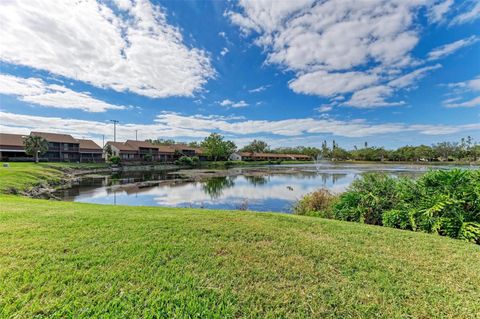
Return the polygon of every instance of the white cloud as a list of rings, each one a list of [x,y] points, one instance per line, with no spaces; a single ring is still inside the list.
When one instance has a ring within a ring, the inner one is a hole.
[[[451,5],[451,1],[413,0],[389,0],[367,1],[348,0],[338,1],[329,0],[323,1],[255,1],[241,0],[237,12],[231,11],[227,13],[233,24],[238,25],[243,32],[255,34],[255,43],[267,52],[266,62],[279,65],[296,74],[288,85],[294,92],[317,95],[333,99],[339,94],[348,94],[360,92],[347,105],[358,107],[375,107],[402,103],[385,101],[382,97],[387,98],[403,87],[388,85],[393,75],[400,77],[420,63],[411,56],[411,52],[419,40],[419,29],[415,19],[419,10],[426,7],[432,19],[440,19]],[[375,91],[384,94],[371,98],[365,98]]]
[[[449,11],[450,7],[454,4],[454,0],[444,0],[438,2],[429,9],[428,16],[429,20],[435,23],[440,22],[442,21],[445,14]]]
[[[331,73],[324,71],[317,71],[315,72],[307,73],[299,76],[294,80],[289,83],[289,87],[295,92],[299,93],[312,94],[324,96],[331,96],[343,93],[352,92],[361,89],[377,82],[379,78],[375,75],[358,72]]]
[[[261,86],[260,86],[256,88],[248,90],[248,92],[253,93],[257,93],[265,91],[266,89],[270,87],[270,85],[263,85]]]
[[[480,76],[477,76],[477,77],[471,80],[466,81],[462,82],[452,83],[448,84],[449,87],[456,88],[461,88],[474,91],[480,91]]]
[[[11,95],[17,96],[21,100],[27,102],[36,104],[47,107],[66,109],[80,109],[89,112],[104,112],[110,109],[125,109],[125,106],[117,105],[113,105],[94,98],[87,92],[77,92],[63,86],[55,84],[47,84],[42,79],[36,78],[22,78],[4,74],[0,74],[0,94]]]
[[[471,5],[462,13],[457,16],[453,19],[451,23],[452,25],[459,24],[470,23],[474,21],[479,18],[480,18],[480,2],[476,1],[470,1]]]
[[[347,105],[353,106],[361,108],[365,108],[378,107],[392,105],[401,105],[403,102],[387,102],[386,99],[392,95],[394,91],[393,88],[387,85],[380,85],[371,87],[355,92],[350,99],[350,100],[345,103]]]
[[[474,35],[467,38],[456,41],[452,43],[446,44],[432,50],[428,55],[428,60],[436,60],[444,57],[449,55],[462,48],[474,44],[479,41],[479,37],[478,37]]]
[[[221,50],[220,54],[223,56],[225,56],[229,51],[230,50],[226,47],[225,47]]]
[[[248,106],[249,104],[243,100],[236,102],[232,101],[228,99],[225,99],[225,100],[218,102],[217,103],[222,106],[226,106],[234,108],[240,108]]]
[[[473,98],[463,102],[453,103],[455,102],[448,102],[444,103],[444,106],[448,108],[456,108],[467,107],[467,108],[480,106],[480,96]]]
[[[402,88],[408,87],[412,85],[419,79],[423,77],[427,74],[427,72],[441,68],[441,64],[435,64],[437,65],[428,66],[417,69],[400,77],[393,80],[388,83],[391,87]]]
[[[220,102],[216,102],[222,106],[229,106],[233,104],[234,102],[228,99],[226,99]]]
[[[205,51],[195,48],[190,48],[183,44],[183,39],[179,29],[168,24],[164,11],[161,7],[152,4],[147,0],[130,1],[126,0],[116,1],[116,5],[110,2],[111,8],[106,4],[90,0],[72,2],[57,0],[46,1],[36,0],[22,1],[0,1],[0,19],[2,23],[0,30],[0,61],[48,71],[58,75],[86,82],[98,87],[109,88],[119,91],[129,91],[151,97],[190,96],[200,89],[215,73],[210,64],[210,59]]]
[[[468,108],[473,107],[480,106],[480,96],[471,97],[465,97],[466,94],[470,94],[473,92],[480,92],[480,76],[475,77],[477,78],[461,82],[453,83],[448,84],[448,87],[452,88],[454,97],[447,99],[443,101],[443,105],[448,108],[460,108],[464,107]]]
[[[327,105],[322,105],[315,109],[316,110],[321,113],[325,113],[331,111],[333,109],[332,105],[331,105],[325,104]]]
[[[370,87],[354,92],[349,100],[344,104],[347,105],[362,108],[367,108],[389,106],[393,106],[404,105],[403,101],[390,102],[386,100],[391,97],[398,89],[411,87],[413,85],[421,78],[425,76],[428,72],[440,68],[441,64],[436,64],[436,65],[419,68],[409,73],[403,75],[384,84]]]
[[[272,134],[276,136],[305,138],[308,136],[329,134],[353,138],[357,137],[376,136],[400,133],[415,132],[425,135],[441,135],[480,130],[480,123],[455,125],[433,125],[393,123],[374,124],[358,119],[341,121],[328,118],[316,119],[311,118],[289,119],[275,121],[257,120],[246,120],[239,118],[232,118],[217,116],[205,116],[197,115],[189,116],[173,113],[161,113],[152,124],[120,123],[117,127],[117,139],[122,140],[134,138],[136,129],[140,139],[163,137],[186,137],[198,139],[209,135],[213,130],[229,136],[228,138],[243,137],[261,134]],[[31,130],[45,131],[71,134],[76,137],[82,137],[91,138],[101,144],[101,138],[104,134],[107,140],[112,138],[113,128],[111,123],[54,117],[48,117],[18,114],[0,111],[0,131],[14,133],[26,133]]]

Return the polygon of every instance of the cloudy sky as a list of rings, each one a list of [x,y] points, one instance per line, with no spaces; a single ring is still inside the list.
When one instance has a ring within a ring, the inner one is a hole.
[[[139,139],[156,138],[171,138],[182,141],[199,140],[215,130],[242,145],[254,138],[264,139],[274,146],[320,145],[322,140],[335,140],[347,148],[365,143],[393,148],[405,144],[429,144],[444,140],[457,140],[469,134],[480,143],[480,2],[467,0],[278,0],[233,1],[63,0],[2,0],[0,4],[0,131],[21,134],[34,130],[68,133],[78,137],[92,138],[98,142],[113,139],[112,119],[120,121],[116,139],[134,138],[137,129]]]

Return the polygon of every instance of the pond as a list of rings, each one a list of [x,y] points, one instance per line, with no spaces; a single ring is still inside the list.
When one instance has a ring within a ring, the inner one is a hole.
[[[448,169],[454,166],[403,165],[391,164],[367,164],[322,163],[315,165],[281,165],[241,168],[234,168],[226,170],[199,170],[125,171],[103,176],[84,176],[78,184],[69,189],[57,192],[57,197],[69,201],[121,205],[185,207],[224,209],[233,209],[261,211],[291,212],[293,204],[304,195],[320,188],[326,188],[335,193],[343,192],[354,179],[366,172],[385,172],[393,176],[419,176],[430,169]]]

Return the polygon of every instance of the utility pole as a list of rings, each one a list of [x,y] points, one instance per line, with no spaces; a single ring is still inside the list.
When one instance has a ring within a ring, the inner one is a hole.
[[[105,136],[103,133],[102,138],[102,148],[105,148]]]
[[[135,130],[136,136],[136,141],[138,141],[138,130]]]
[[[109,121],[113,122],[114,126],[114,142],[116,142],[116,124],[120,122],[117,120],[111,120]]]

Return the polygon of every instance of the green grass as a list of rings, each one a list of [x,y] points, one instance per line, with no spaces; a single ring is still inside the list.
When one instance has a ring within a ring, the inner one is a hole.
[[[3,163],[0,163],[0,193],[9,192],[13,190],[23,191],[24,190],[42,183],[53,182],[59,181],[63,177],[63,173],[58,169],[50,166],[44,163],[35,164],[33,163],[8,163],[10,167],[3,167]]]
[[[12,190],[23,191],[27,189],[43,183],[54,183],[60,181],[64,176],[64,172],[73,169],[77,170],[86,169],[104,168],[109,167],[104,163],[40,163],[36,164],[31,162],[12,162],[8,163],[9,167],[3,167],[3,163],[0,162],[0,193],[5,193],[12,192]]]
[[[48,163],[39,163],[46,166],[51,167],[62,169],[96,169],[107,168],[110,166],[106,163],[79,163],[59,162],[52,162]]]
[[[99,318],[239,318],[477,318],[480,311],[480,246],[438,236],[346,222],[280,214],[144,207],[112,206],[35,200],[12,196],[0,196],[0,318]]]

